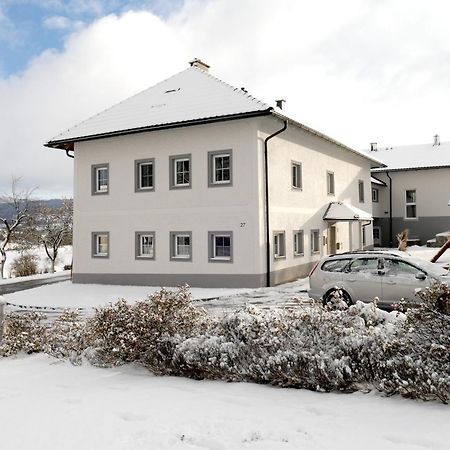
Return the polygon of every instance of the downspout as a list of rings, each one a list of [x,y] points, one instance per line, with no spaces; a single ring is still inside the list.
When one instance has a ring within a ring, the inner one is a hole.
[[[74,155],[69,154],[69,151],[72,151],[70,150],[66,150],[66,156],[70,158],[74,158]]]
[[[269,181],[268,177],[269,173],[268,166],[268,141],[286,130],[288,126],[288,121],[284,119],[284,124],[282,128],[267,137],[264,141],[264,147],[265,181],[265,206],[266,212],[265,216],[266,226],[266,283],[267,287],[270,287],[270,274],[271,264],[270,241],[270,230],[269,226],[270,222],[269,205]]]
[[[389,247],[392,247],[393,241],[392,236],[393,232],[393,228],[392,207],[392,179],[390,176],[388,171],[387,170],[386,174],[389,179],[390,183],[389,184]]]

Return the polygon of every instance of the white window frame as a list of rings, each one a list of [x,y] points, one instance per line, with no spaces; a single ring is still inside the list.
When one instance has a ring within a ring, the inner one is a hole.
[[[109,240],[109,232],[92,232],[92,257],[97,258],[108,258],[110,249]],[[106,244],[106,251],[101,251],[101,246]],[[106,237],[106,242],[102,243],[101,240]]]
[[[408,220],[416,220],[418,219],[417,208],[417,190],[415,189],[406,189],[405,192],[405,219]],[[415,206],[415,216],[408,216],[408,206]],[[407,202],[408,192],[414,192],[414,202]]]
[[[209,262],[233,262],[233,233],[230,231],[217,231],[208,233],[209,249]],[[230,242],[230,256],[217,255],[216,238],[220,237],[229,238]]]
[[[296,161],[292,161],[291,164],[291,185],[293,189],[302,190],[302,163]]]
[[[311,241],[310,245],[311,249],[311,254],[320,254],[320,230],[316,229],[315,230],[311,230],[310,237]],[[317,249],[315,249],[314,244],[314,235],[317,234],[317,245],[318,243]]]
[[[151,260],[155,259],[155,233],[153,232],[141,231],[143,232],[136,232],[136,259],[140,259]],[[150,238],[151,242],[150,246],[152,250],[151,254],[143,252],[144,246],[143,242],[144,238]]]
[[[327,169],[327,194],[330,195],[335,195],[335,175],[333,171],[328,171]]]
[[[286,252],[285,231],[274,231],[273,234],[273,253],[274,259],[281,259],[286,258]]]
[[[232,152],[231,148],[226,150],[212,151],[208,152],[208,187],[223,186],[231,186],[233,181],[233,161]],[[229,173],[229,180],[222,180],[217,178],[216,167],[217,161],[221,158],[229,158],[229,168],[221,169],[223,174],[226,169]]]
[[[192,161],[191,154],[187,154],[183,155],[175,155],[169,157],[170,177],[170,189],[182,189],[191,188],[192,178]],[[188,174],[188,182],[177,182],[177,173]],[[185,163],[186,161],[188,164],[188,171],[182,170],[184,171],[177,172],[177,167],[178,163]]]
[[[190,185],[190,175],[191,171],[190,168],[190,159],[188,158],[178,158],[180,159],[175,159],[173,160],[174,182],[174,186],[178,187],[179,186],[185,187]],[[186,162],[188,163],[189,167],[187,171],[184,170],[180,171],[184,180],[184,178],[187,173],[188,177],[188,181],[186,182],[179,182],[177,181],[178,177],[178,169],[177,165],[180,163],[183,163],[183,167]]]
[[[154,190],[155,181],[154,180],[155,176],[155,172],[154,159],[139,160],[135,161],[135,174],[136,178],[135,189],[136,192],[149,191]],[[151,186],[143,186],[142,182],[143,176],[142,170],[144,166],[150,166],[152,169],[151,179],[152,181]]]
[[[379,201],[379,189],[374,187],[372,187],[372,202],[374,203],[378,203]]]
[[[189,231],[179,231],[175,232],[170,232],[171,250],[171,260],[190,261],[192,260],[192,233]],[[189,245],[182,244],[183,247],[187,247],[190,253],[187,254],[179,252],[179,246],[178,239],[183,237],[183,239],[188,238],[189,240]]]
[[[294,256],[304,256],[304,231],[302,230],[295,230],[293,236],[293,248]],[[301,249],[300,247],[301,244]]]
[[[92,195],[103,195],[109,193],[109,182],[110,184],[109,175],[109,164],[97,164],[92,166]],[[100,185],[101,175],[100,177],[101,172],[105,172],[107,177],[104,177],[106,182]]]

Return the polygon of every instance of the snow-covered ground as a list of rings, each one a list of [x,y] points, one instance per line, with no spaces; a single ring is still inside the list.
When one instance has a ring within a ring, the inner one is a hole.
[[[364,394],[317,393],[304,390],[286,389],[247,383],[229,383],[217,381],[198,381],[182,378],[152,376],[146,369],[129,366],[101,369],[86,365],[78,367],[42,355],[0,359],[0,449],[5,450],[149,450],[225,450],[253,449],[268,450],[345,450],[359,449],[374,450],[445,450],[449,448],[450,436],[450,407],[437,403],[426,403],[393,397],[385,398],[376,393]]]

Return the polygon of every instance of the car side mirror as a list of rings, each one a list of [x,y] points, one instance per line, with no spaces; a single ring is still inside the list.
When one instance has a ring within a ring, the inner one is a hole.
[[[416,272],[415,278],[422,281],[426,279],[426,274],[422,272],[418,272],[417,274]]]

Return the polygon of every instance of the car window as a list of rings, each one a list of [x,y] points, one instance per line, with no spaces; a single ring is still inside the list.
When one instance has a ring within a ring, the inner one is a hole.
[[[342,272],[350,260],[350,259],[346,258],[348,259],[341,259],[329,260],[324,262],[321,268],[323,271],[332,272]]]
[[[405,275],[414,277],[420,270],[414,266],[406,262],[398,260],[389,259],[385,259],[384,263],[385,271],[385,275],[392,276]]]
[[[370,272],[376,271],[378,268],[378,259],[376,258],[360,258],[355,260],[350,264],[349,268],[349,272],[353,273]]]

